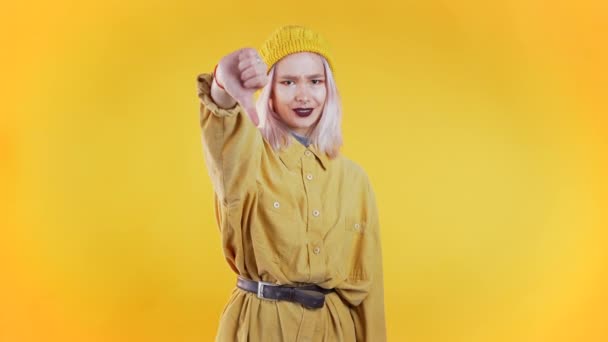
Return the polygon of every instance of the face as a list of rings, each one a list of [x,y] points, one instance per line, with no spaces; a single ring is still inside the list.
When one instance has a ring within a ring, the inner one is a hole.
[[[319,55],[309,52],[301,52],[288,55],[275,64],[275,69],[270,106],[280,117],[282,121],[296,133],[300,135],[307,136],[312,130],[320,118],[325,104],[327,92],[324,69],[322,59]]]

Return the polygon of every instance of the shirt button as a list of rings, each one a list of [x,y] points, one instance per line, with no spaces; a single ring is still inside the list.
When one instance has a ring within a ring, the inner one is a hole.
[[[313,251],[314,253],[315,254],[319,254],[320,253],[320,249],[321,248],[317,247],[316,248],[315,247]]]
[[[275,208],[279,208],[280,206],[279,202],[277,201],[275,201],[273,205]]]
[[[313,178],[312,174],[307,174],[306,177],[308,180],[312,180]]]
[[[358,223],[354,224],[354,226],[355,230],[359,230],[360,229],[360,225],[361,224]]]
[[[305,150],[305,155],[309,157],[310,155],[311,157],[311,152],[307,150],[306,152]]]
[[[320,214],[321,213],[317,210],[314,210],[313,212],[313,216],[318,217]]]

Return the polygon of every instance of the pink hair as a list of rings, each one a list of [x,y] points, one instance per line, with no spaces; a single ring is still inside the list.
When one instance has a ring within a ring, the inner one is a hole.
[[[343,142],[341,129],[342,113],[342,108],[339,93],[329,65],[325,58],[321,56],[325,71],[326,79],[327,93],[324,107],[319,120],[310,135],[310,143],[318,150],[325,153],[332,159],[338,156],[340,148]],[[289,134],[290,136],[289,127],[283,123],[278,114],[270,108],[270,102],[272,87],[274,80],[274,75],[275,67],[273,66],[269,72],[269,82],[262,90],[256,103],[256,107],[260,120],[260,131],[276,152],[290,144]]]

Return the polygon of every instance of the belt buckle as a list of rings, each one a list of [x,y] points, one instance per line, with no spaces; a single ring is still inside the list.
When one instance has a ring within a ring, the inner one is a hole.
[[[258,298],[267,300],[272,301],[277,301],[277,299],[272,298],[264,297],[263,292],[264,287],[269,286],[274,287],[279,286],[279,285],[268,282],[258,281],[257,296]]]

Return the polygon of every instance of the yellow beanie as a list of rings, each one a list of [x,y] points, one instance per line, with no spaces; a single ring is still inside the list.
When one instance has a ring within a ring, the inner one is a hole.
[[[331,70],[335,73],[332,57],[331,49],[327,41],[319,34],[306,27],[295,25],[287,25],[279,28],[272,33],[263,44],[260,49],[260,54],[264,61],[268,67],[268,72],[272,68],[274,64],[287,55],[298,52],[313,52],[322,55],[327,60]]]

